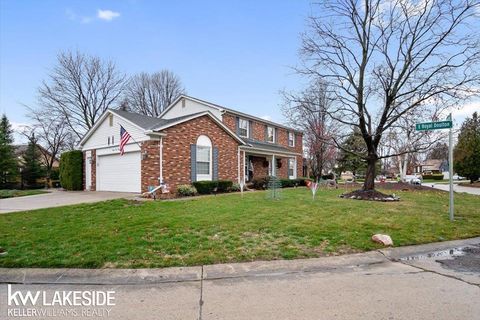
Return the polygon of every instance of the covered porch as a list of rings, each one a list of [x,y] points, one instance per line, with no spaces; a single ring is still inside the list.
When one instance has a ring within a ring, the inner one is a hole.
[[[242,178],[245,183],[251,182],[252,180],[262,178],[269,176],[275,176],[282,179],[295,179],[298,177],[297,168],[298,167],[297,162],[301,156],[283,147],[266,143],[252,142],[249,141],[249,146],[241,147],[243,168],[242,173]]]

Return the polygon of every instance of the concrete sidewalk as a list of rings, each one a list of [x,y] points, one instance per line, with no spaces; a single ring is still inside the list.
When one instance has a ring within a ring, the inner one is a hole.
[[[48,189],[49,193],[42,194],[22,197],[17,197],[4,199],[0,199],[0,214],[20,211],[24,211],[69,205],[96,202],[121,198],[134,198],[135,194],[134,193],[94,191],[67,191],[52,189]]]
[[[0,269],[0,312],[4,312],[8,283],[16,290],[45,290],[51,293],[56,290],[115,290],[116,305],[110,309],[109,319],[339,319],[475,319],[480,313],[480,272],[461,272],[441,267],[435,260],[443,258],[437,253],[450,248],[469,247],[480,249],[480,238],[380,250],[359,254],[313,259],[226,264],[181,268],[123,270],[111,269]],[[408,258],[433,253],[434,259]]]

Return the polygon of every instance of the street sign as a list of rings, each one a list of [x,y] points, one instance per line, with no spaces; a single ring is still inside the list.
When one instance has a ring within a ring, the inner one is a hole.
[[[450,129],[449,136],[449,184],[450,188],[449,193],[449,217],[452,222],[454,219],[454,205],[453,182],[453,133],[452,126],[453,128],[452,119],[452,115],[451,112],[446,121],[433,122],[423,123],[416,123],[416,131],[424,131],[444,129]]]
[[[451,120],[447,120],[445,121],[434,122],[422,123],[417,123],[416,126],[416,130],[419,131],[435,130],[442,129],[447,129],[452,128],[452,122]]]

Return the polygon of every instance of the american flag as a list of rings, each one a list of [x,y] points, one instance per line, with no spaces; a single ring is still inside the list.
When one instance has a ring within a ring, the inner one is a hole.
[[[128,142],[131,137],[129,133],[122,127],[124,126],[120,126],[120,141],[119,145],[120,151],[120,155],[123,155],[124,153],[124,148],[125,146]]]

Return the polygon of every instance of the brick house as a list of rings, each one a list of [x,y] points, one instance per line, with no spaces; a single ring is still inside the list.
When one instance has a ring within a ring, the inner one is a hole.
[[[303,149],[301,132],[276,123],[259,118],[192,97],[183,95],[178,98],[157,118],[119,110],[107,110],[81,140],[80,145],[84,155],[84,182],[85,190],[137,192],[146,192],[152,187],[158,186],[161,181],[169,185],[171,192],[175,191],[177,186],[203,180],[231,180],[238,183],[269,175],[292,179],[302,175],[302,159]],[[123,126],[132,137],[126,146],[124,155],[119,154],[120,126]]]

